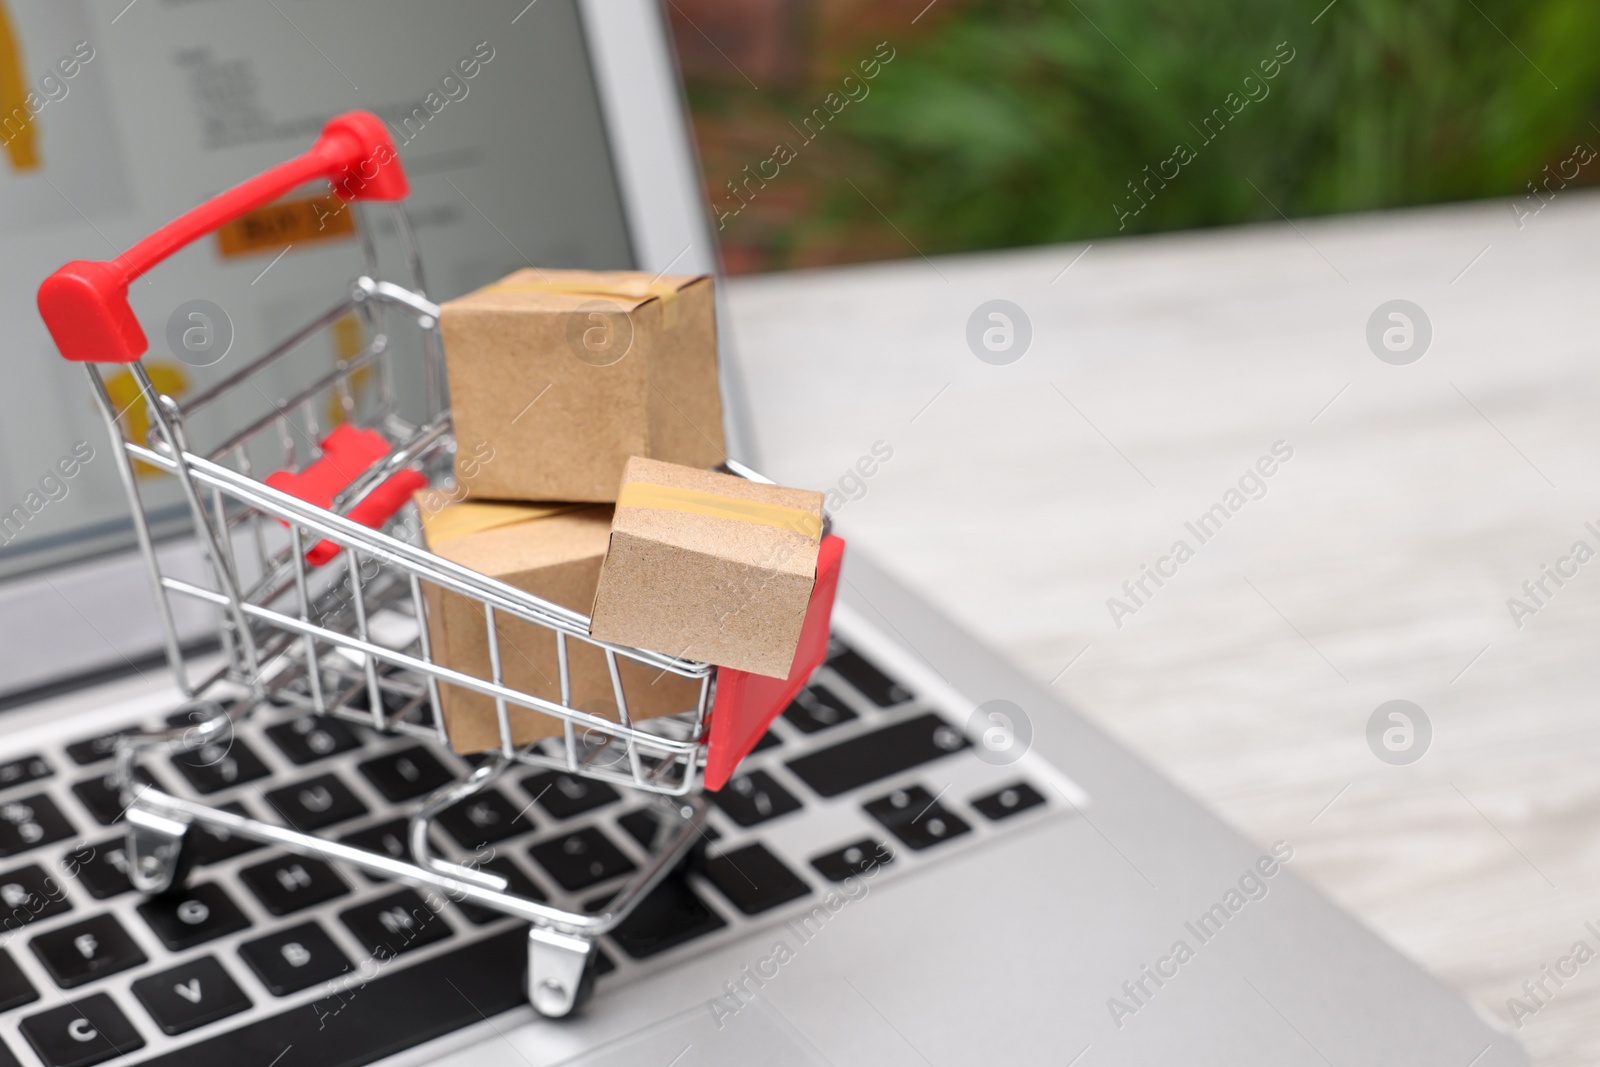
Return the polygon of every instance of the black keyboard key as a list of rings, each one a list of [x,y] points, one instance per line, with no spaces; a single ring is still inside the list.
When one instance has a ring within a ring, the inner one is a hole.
[[[221,703],[206,702],[190,708],[172,713],[165,717],[164,724],[166,729],[183,729],[183,740],[187,743],[192,743],[209,734],[213,742],[226,747],[234,736],[235,724],[228,720],[227,710]],[[207,728],[214,721],[220,721],[219,727]]]
[[[314,858],[292,856],[283,856],[239,870],[239,876],[268,911],[278,917],[348,894],[349,886],[328,864]]]
[[[832,797],[970,747],[970,741],[936,714],[929,713],[868,734],[862,735],[788,762],[787,767],[822,797]]]
[[[993,793],[971,800],[972,807],[991,820],[998,821],[1045,803],[1045,797],[1026,782],[1019,782]]]
[[[75,849],[62,859],[63,869],[77,880],[97,900],[107,899],[133,890],[128,875],[128,866],[125,849],[125,838],[117,837],[94,844],[86,844]]]
[[[781,786],[766,771],[756,770],[732,777],[721,790],[711,794],[711,799],[723,812],[743,827],[750,827],[798,810],[803,806],[796,797]]]
[[[487,846],[534,829],[525,806],[520,810],[498,790],[489,788],[465,799],[441,812],[436,820],[464,850],[477,851]]]
[[[873,869],[893,863],[893,852],[886,846],[867,837],[834,851],[813,857],[810,862],[813,868],[832,882],[844,882],[847,878],[864,876]]]
[[[140,905],[138,911],[165,946],[170,951],[181,951],[249,927],[250,923],[238,906],[219,885],[213,883],[195,886],[157,896]]]
[[[864,809],[913,850],[921,850],[969,832],[971,828],[967,823],[944,808],[933,795],[918,785],[888,794],[866,804]]]
[[[339,917],[375,959],[385,960],[449,938],[452,932],[447,922],[430,908],[419,894],[410,889],[401,889],[382,898],[342,911]]]
[[[0,949],[0,1012],[8,1011],[14,1008],[37,1000],[39,995],[10,954]]]
[[[21,1067],[21,1063],[4,1043],[0,1041],[0,1067]]]
[[[709,856],[700,863],[701,872],[726,898],[747,915],[755,915],[809,894],[810,886],[760,843],[754,843],[717,855]]]
[[[112,999],[103,992],[75,999],[72,1003],[23,1019],[20,1025],[22,1032],[46,1067],[89,1067],[145,1047],[145,1041]]]
[[[618,825],[642,847],[648,852],[655,853],[671,834],[670,825],[656,816],[651,808],[640,808],[617,818]]]
[[[595,780],[580,778],[565,772],[548,771],[522,779],[521,786],[547,812],[556,819],[569,819],[621,800],[620,794],[607,783]]]
[[[359,766],[361,771],[386,799],[393,803],[405,802],[420,797],[454,781],[457,776],[423,746],[417,746],[362,762]]]
[[[680,874],[667,878],[640,901],[635,908],[609,935],[630,957],[644,959],[725,927],[727,922],[707,906]],[[600,911],[609,900],[609,896],[588,903],[589,911]]]
[[[204,956],[171,969],[139,979],[132,984],[132,991],[163,1031],[169,1035],[177,1035],[249,1009],[253,1004],[214,957]]]
[[[54,981],[62,988],[69,989],[144,963],[147,958],[119,922],[111,914],[103,914],[33,937],[30,946]]]
[[[823,687],[814,685],[801,690],[783,713],[784,718],[792,725],[809,735],[858,718],[857,714],[835,695]]]
[[[421,744],[360,763],[362,773],[390,803],[402,803],[407,800],[414,800],[456,780],[456,775]]]
[[[406,710],[417,698],[413,695],[380,685],[379,692],[384,713],[389,717],[402,716]],[[370,714],[371,708],[369,691],[364,681],[343,701],[341,706],[358,711],[365,715]]]
[[[53,769],[41,756],[33,755],[0,763],[0,790],[50,777],[53,773]]]
[[[175,755],[172,760],[174,765],[197,792],[207,795],[267,777],[270,772],[265,764],[246,743],[236,737],[227,736],[215,742]]]
[[[87,766],[110,758],[115,754],[117,743],[123,732],[119,731],[89,738],[67,745],[66,750],[69,757],[77,764]]]
[[[10,932],[32,923],[71,911],[72,907],[65,891],[57,878],[36,865],[28,865],[0,876],[0,929]]]
[[[848,682],[852,687],[880,707],[890,707],[911,699],[912,693],[891,679],[878,668],[853,650],[846,649],[836,654],[827,661],[827,665]]]
[[[529,851],[535,861],[569,891],[580,890],[635,869],[635,865],[597,827],[586,827],[557,838],[534,845]]]
[[[347,834],[339,839],[343,843],[394,859],[410,862],[411,858],[408,841],[409,829],[409,819],[399,818]],[[387,882],[387,877],[362,870],[363,877],[374,883]]]
[[[351,970],[351,962],[317,923],[308,922],[241,945],[240,954],[270,992],[277,996],[286,996],[337,977]],[[280,1043],[272,1056],[281,1053],[284,1045]]]
[[[193,726],[201,726],[213,720],[226,718],[226,709],[222,704],[208,701],[167,715],[164,723],[168,729]],[[223,727],[224,733],[232,730],[232,724]]]
[[[333,774],[324,774],[293,785],[268,791],[265,795],[268,802],[291,827],[308,833],[367,814],[368,810],[343,781]]]
[[[109,826],[121,819],[125,809],[113,775],[109,773],[103,776],[75,783],[70,789],[97,822],[104,826]]]
[[[185,847],[194,849],[194,862],[199,865],[215,864],[266,847],[259,842],[233,834],[228,831],[209,827],[194,822],[186,835]],[[251,815],[244,806],[236,801],[216,806],[219,810],[246,817]]]
[[[652,808],[640,808],[617,818],[618,824],[647,851],[653,854],[668,842],[681,824],[675,820],[664,821],[656,815]],[[710,825],[702,825],[694,848],[701,848],[721,837],[720,832]]]
[[[42,793],[0,804],[0,858],[6,858],[34,848],[72,837],[75,829],[49,797]]]
[[[328,716],[309,715],[267,728],[264,732],[291,762],[303,766],[360,747],[361,741],[349,725]]]
[[[112,825],[122,820],[127,805],[123,801],[113,774],[108,773],[102,776],[78,782],[71,787],[74,794],[94,819],[104,826]],[[158,785],[148,772],[141,770],[136,772],[136,781],[143,787]]]
[[[444,952],[426,965],[386,969],[349,993],[295,1007],[158,1056],[140,1067],[267,1067],[291,1045],[294,1049],[276,1067],[323,1065],[345,1067],[381,1060],[440,1036],[526,1004],[522,975],[526,965],[526,932],[519,927]]]
[[[508,880],[507,891],[520,897],[542,902],[548,899],[547,895],[518,867],[508,857],[498,856],[481,862],[468,865],[501,875]],[[464,899],[458,899],[455,906],[475,925],[484,925],[504,918],[505,914],[482,905],[472,903]]]

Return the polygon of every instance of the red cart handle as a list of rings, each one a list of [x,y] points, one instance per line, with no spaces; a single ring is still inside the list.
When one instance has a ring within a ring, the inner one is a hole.
[[[39,310],[63,358],[83,362],[134,362],[148,349],[148,341],[128,303],[129,284],[186,246],[314,179],[327,179],[341,200],[400,200],[410,190],[387,127],[376,115],[365,111],[353,111],[334,117],[326,124],[317,142],[305,153],[220,194],[172,222],[110,261],[76,261],[63,266],[43,282],[38,293]]]

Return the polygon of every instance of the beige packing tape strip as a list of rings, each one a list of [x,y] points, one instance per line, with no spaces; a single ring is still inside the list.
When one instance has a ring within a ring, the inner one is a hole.
[[[671,283],[658,280],[646,283],[627,281],[608,284],[594,281],[566,281],[547,280],[542,282],[502,282],[489,287],[490,292],[529,292],[554,293],[604,298],[623,297],[634,299],[658,298],[662,303],[663,325],[669,329],[677,322],[679,289]]]
[[[821,542],[821,520],[816,514],[800,508],[742,500],[694,490],[643,483],[627,483],[621,487],[616,506],[672,511],[763,525],[798,533],[812,541]]]
[[[423,514],[424,533],[430,545],[438,545],[492,529],[544,518],[593,506],[586,504],[539,506],[477,502],[464,502],[445,507],[436,512]]]

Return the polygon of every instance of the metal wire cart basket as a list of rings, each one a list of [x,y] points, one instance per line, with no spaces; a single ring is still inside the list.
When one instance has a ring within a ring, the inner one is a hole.
[[[107,262],[74,262],[50,277],[39,290],[39,307],[64,358],[82,363],[105,422],[161,614],[168,660],[187,698],[190,724],[122,739],[114,770],[126,807],[130,877],[138,891],[159,892],[183,881],[188,865],[185,832],[198,825],[438,891],[528,921],[528,999],[542,1015],[568,1015],[588,986],[596,938],[612,929],[669,873],[700,835],[707,804],[696,791],[716,670],[709,665],[590,639],[586,617],[439,558],[421,548],[413,490],[449,478],[455,445],[446,395],[438,306],[426,300],[418,246],[400,202],[409,189],[387,131],[378,118],[359,111],[334,118],[310,151],[218,196]],[[140,780],[140,763],[156,753],[222,750],[235,723],[259,708],[289,706],[447,743],[438,692],[445,682],[493,699],[501,743],[467,775],[420,800],[409,821],[410,860],[367,851],[174,796]],[[365,269],[336,303],[281,343],[181,402],[156,384],[141,358],[149,345],[128,304],[128,286],[169,256],[221,227],[318,178],[328,181],[354,212],[386,203],[411,276],[406,286],[379,279],[374,220],[359,220]],[[656,794],[661,824],[654,856],[597,914],[575,912],[510,893],[504,877],[434,854],[428,834],[432,818],[521,764],[554,768]],[[266,399],[257,376],[285,370],[298,346],[354,313],[364,327],[365,346],[253,421],[197,446],[191,433],[232,394]],[[140,463],[167,473],[178,483],[209,572],[203,582],[164,571],[136,467]],[[481,678],[435,661],[425,623],[424,590],[429,584],[481,604],[491,669]],[[498,622],[513,618],[553,632],[559,668],[559,701],[504,685]],[[382,451],[320,506],[283,488],[331,458],[322,445],[330,428],[382,441]],[[629,661],[698,682],[698,705],[679,714],[633,723],[620,667]],[[218,616],[222,666],[195,678],[179,644],[173,606],[183,598],[211,607]],[[574,707],[567,663],[573,641],[598,646],[609,668],[616,720]],[[394,371],[397,354],[420,348],[425,378],[424,418],[406,420]],[[127,364],[148,419],[129,419],[115,406],[97,364]],[[561,719],[560,734],[521,748],[513,744],[509,710],[515,706]]]

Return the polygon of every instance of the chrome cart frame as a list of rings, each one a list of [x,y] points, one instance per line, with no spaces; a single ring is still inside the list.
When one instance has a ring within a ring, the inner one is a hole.
[[[311,151],[221,195],[107,263],[69,263],[40,289],[40,307],[65,358],[83,361],[131,506],[134,530],[156,592],[166,651],[194,724],[126,736],[120,741],[114,770],[126,809],[130,879],[139,891],[156,893],[181,882],[189,867],[185,836],[196,825],[357,868],[497,910],[528,922],[528,997],[539,1013],[557,1017],[571,1012],[585,990],[596,938],[617,926],[701,838],[707,806],[696,790],[716,672],[710,665],[592,639],[587,617],[435,556],[421,547],[417,508],[409,502],[371,526],[350,518],[400,472],[419,471],[433,484],[450,477],[455,446],[446,394],[438,306],[426,299],[418,247],[402,205],[406,182],[380,119],[358,112],[332,119]],[[330,181],[342,201],[388,200],[411,284],[381,281],[373,218],[356,219],[365,269],[337,302],[287,339],[183,401],[157,387],[143,361],[144,338],[126,305],[127,285],[177,249],[319,177]],[[493,699],[500,744],[474,771],[419,801],[409,819],[409,862],[234,814],[140,783],[140,765],[156,752],[203,752],[225,743],[236,723],[262,706],[293,706],[363,724],[375,730],[449,742],[439,700],[442,683]],[[597,914],[574,912],[512,894],[501,875],[437,857],[428,842],[432,818],[523,764],[554,768],[656,794],[661,827],[654,856]],[[270,466],[298,475],[319,458],[324,420],[380,433],[389,450],[322,508],[267,484],[256,472]],[[170,474],[180,487],[210,580],[197,581],[164,571],[136,463]],[[481,605],[490,666],[484,677],[439,663],[430,645],[423,591],[426,584]],[[364,347],[282,401],[271,401],[258,380],[264,372],[282,373],[305,341],[351,314],[361,319]],[[499,623],[510,618],[554,633],[560,699],[540,697],[505,683]],[[698,682],[698,702],[679,714],[634,722],[620,666],[629,662]],[[215,609],[223,665],[198,679],[192,677],[175,624],[174,597]],[[575,707],[568,653],[574,641],[598,647],[608,667],[616,720]],[[423,416],[407,420],[395,378],[396,329],[415,334],[425,371]],[[254,392],[268,410],[201,449],[191,429],[226,400]],[[135,440],[96,363],[127,363],[149,416],[146,439]],[[509,714],[513,706],[560,719],[560,736],[516,746]],[[307,562],[309,547],[337,551],[323,567]]]

